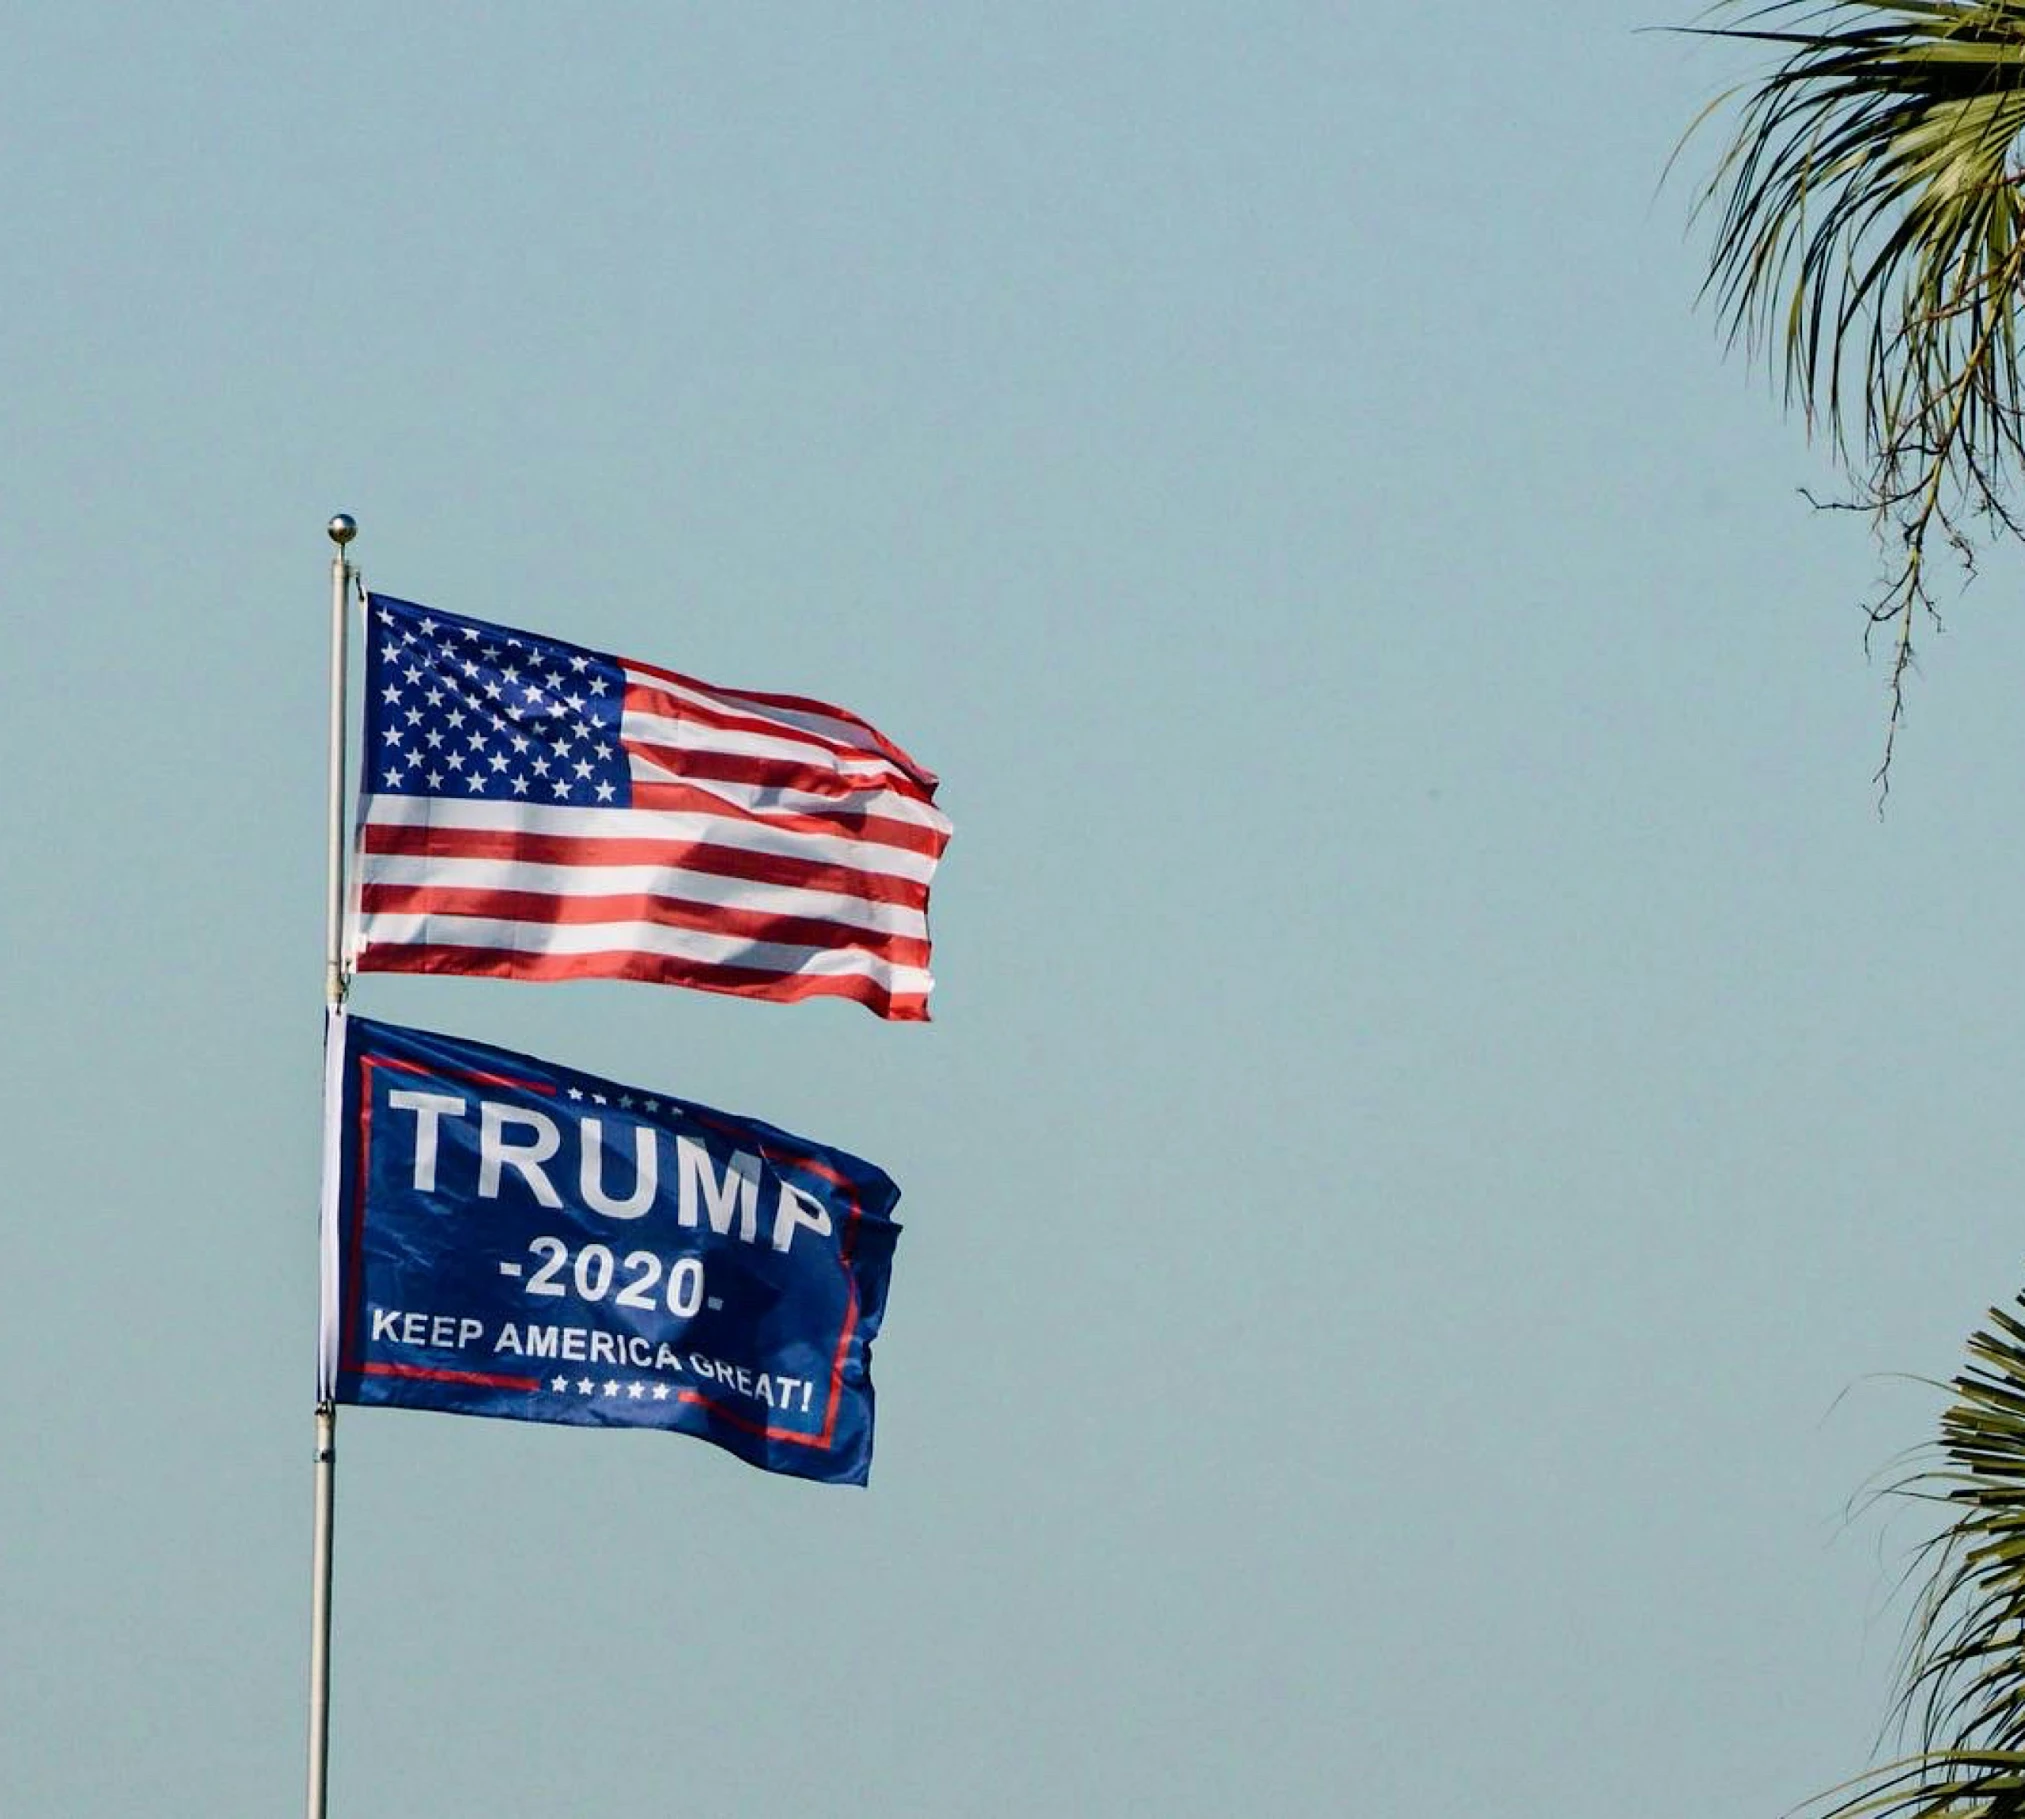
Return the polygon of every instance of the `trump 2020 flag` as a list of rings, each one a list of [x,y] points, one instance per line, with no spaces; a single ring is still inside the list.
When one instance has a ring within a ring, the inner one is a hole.
[[[371,594],[353,949],[358,970],[473,974],[524,980],[614,976],[785,1001],[821,995],[848,997],[893,1020],[925,1020],[930,989],[929,887],[951,826],[934,802],[937,778],[855,714],[808,698],[716,688],[676,673],[530,633]]]
[[[766,1470],[842,1484],[867,1480],[874,1436],[870,1351],[884,1312],[896,1226],[896,1185],[871,1163],[770,1126],[491,1046],[333,1012],[328,1035],[319,1388],[324,1399],[585,1426],[657,1428],[699,1436]]]

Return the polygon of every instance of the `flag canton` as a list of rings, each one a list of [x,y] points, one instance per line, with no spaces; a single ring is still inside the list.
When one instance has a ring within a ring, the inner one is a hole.
[[[575,646],[373,595],[368,604],[365,790],[373,793],[595,808],[630,805],[629,762],[619,737],[625,686],[618,664]]]

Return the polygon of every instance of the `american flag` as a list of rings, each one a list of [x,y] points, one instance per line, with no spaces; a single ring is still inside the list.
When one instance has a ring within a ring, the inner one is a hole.
[[[716,687],[649,665],[374,593],[367,598],[368,659],[352,948],[358,970],[471,974],[529,980],[616,976],[778,1000],[842,995],[894,1020],[925,1020],[931,988],[928,889],[951,826],[933,802],[937,778],[859,717],[819,701]]]

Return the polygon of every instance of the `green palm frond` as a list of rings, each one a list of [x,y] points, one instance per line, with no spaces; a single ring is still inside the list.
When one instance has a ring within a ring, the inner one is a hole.
[[[1812,1804],[1817,1819],[2016,1819],[2025,1813],[2025,1320],[1995,1308],[1968,1346],[1970,1364],[1955,1380],[1931,1463],[1893,1487],[1896,1494],[1936,1505],[1946,1515],[1942,1528],[1914,1561],[1925,1583],[1909,1629],[1898,1715],[1920,1747]]]
[[[1904,534],[1905,570],[1873,607],[1873,620],[1898,627],[1891,724],[1896,728],[1917,605],[1932,609],[1920,568],[1928,530],[1935,525],[1968,558],[1965,517],[1984,512],[2015,532],[2002,500],[2025,459],[2021,437],[2020,308],[2025,286],[2025,0],[1728,0],[1729,21],[1691,30],[1769,48],[1781,60],[1760,82],[1719,99],[1703,120],[1738,102],[1735,130],[1695,210],[1715,227],[1704,294],[1714,301],[1730,337],[1772,359],[1787,399],[1823,430],[1864,489],[1863,501]]]

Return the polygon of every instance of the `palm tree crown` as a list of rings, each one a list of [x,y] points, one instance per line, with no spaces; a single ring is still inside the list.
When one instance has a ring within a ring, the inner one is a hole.
[[[1924,566],[1930,530],[1973,561],[1972,519],[1999,533],[2019,531],[2004,502],[2025,455],[2020,436],[2019,313],[2024,291],[2025,0],[1728,0],[1729,20],[1693,30],[1772,47],[1781,61],[1760,81],[1713,103],[1703,121],[1742,96],[1734,133],[1697,206],[1716,226],[1706,286],[1732,338],[1765,353],[1783,373],[1784,396],[1826,433],[1862,490],[1858,501],[1903,539],[1903,562],[1872,607],[1873,624],[1891,627],[1894,644],[1885,773],[1902,710],[1916,622],[1934,609]]]

